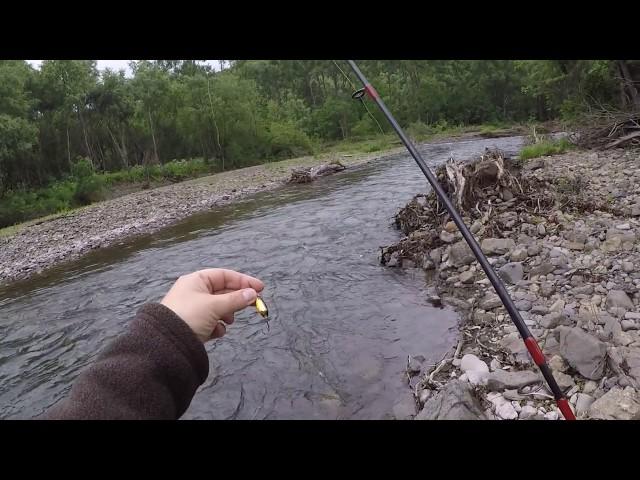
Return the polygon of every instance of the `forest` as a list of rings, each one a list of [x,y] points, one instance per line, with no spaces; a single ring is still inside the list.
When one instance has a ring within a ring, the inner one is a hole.
[[[106,186],[162,179],[172,181],[292,157],[314,154],[335,143],[372,139],[390,134],[390,129],[376,109],[350,98],[357,84],[345,61],[319,60],[228,60],[217,70],[200,60],[146,60],[130,62],[131,76],[122,71],[98,70],[95,60],[44,60],[38,69],[23,60],[0,60],[0,227],[101,200]],[[358,62],[400,123],[414,139],[464,126],[529,124],[551,120],[579,122],[592,111],[640,111],[640,61],[628,60],[370,60]]]

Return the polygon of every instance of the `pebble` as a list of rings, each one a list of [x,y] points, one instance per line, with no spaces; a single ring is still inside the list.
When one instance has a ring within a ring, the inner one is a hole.
[[[524,405],[526,406],[522,407],[519,413],[519,418],[520,420],[524,420],[536,415],[538,412],[536,408],[532,406],[528,405]]]

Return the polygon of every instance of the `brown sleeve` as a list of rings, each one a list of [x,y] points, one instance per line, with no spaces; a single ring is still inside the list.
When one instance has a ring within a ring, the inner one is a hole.
[[[127,332],[112,342],[90,367],[78,377],[68,396],[44,414],[43,419],[178,419],[187,409],[197,389],[208,378],[209,364],[205,348],[185,322],[164,305],[151,303],[144,306],[133,320]]]

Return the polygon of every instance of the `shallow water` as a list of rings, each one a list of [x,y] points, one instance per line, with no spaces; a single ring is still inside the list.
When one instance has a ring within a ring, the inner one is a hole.
[[[256,195],[246,201],[193,217],[160,232],[89,254],[78,261],[63,264],[38,277],[0,289],[0,418],[32,418],[64,396],[78,374],[110,340],[122,332],[134,312],[145,302],[159,300],[179,275],[207,267],[227,267],[259,277],[267,285],[264,295],[272,316],[268,325],[250,309],[237,315],[225,338],[208,345],[211,368],[210,376],[198,391],[184,419],[337,419],[387,419],[393,405],[407,389],[404,371],[407,354],[424,355],[431,364],[437,362],[455,341],[457,315],[450,309],[435,309],[426,300],[424,275],[420,270],[396,271],[378,265],[379,247],[396,241],[400,235],[392,226],[393,215],[415,194],[427,190],[427,182],[411,157],[401,154],[307,184]],[[430,165],[437,165],[448,158],[467,159],[493,146],[515,154],[523,140],[519,137],[427,145],[419,148]]]

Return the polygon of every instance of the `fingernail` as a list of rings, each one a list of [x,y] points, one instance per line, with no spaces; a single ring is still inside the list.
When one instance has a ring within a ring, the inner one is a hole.
[[[242,295],[245,301],[249,303],[255,300],[257,296],[255,290],[251,289],[245,289],[242,291]]]

